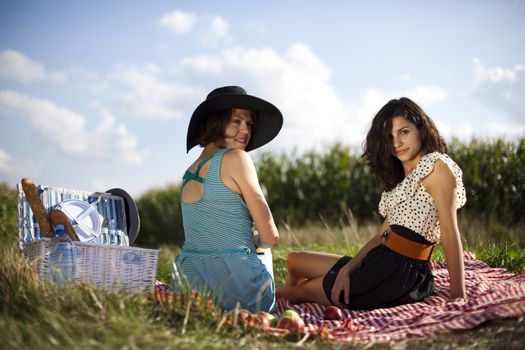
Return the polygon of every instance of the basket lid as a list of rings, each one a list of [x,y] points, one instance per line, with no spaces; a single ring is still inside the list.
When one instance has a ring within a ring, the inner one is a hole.
[[[138,209],[135,202],[131,196],[124,190],[120,188],[113,188],[105,192],[117,196],[122,197],[124,200],[125,209],[126,217],[126,224],[128,232],[129,242],[130,246],[134,242],[139,233],[140,229],[140,218],[139,214]]]

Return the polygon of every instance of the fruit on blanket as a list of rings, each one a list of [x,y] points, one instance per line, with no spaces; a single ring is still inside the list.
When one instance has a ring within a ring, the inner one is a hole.
[[[327,320],[342,320],[344,317],[342,312],[341,309],[336,306],[329,306],[325,308],[324,313],[324,319]]]
[[[260,325],[260,321],[257,315],[249,314],[248,315],[248,316],[241,321],[241,323],[245,329],[252,328],[258,328]]]
[[[281,315],[277,324],[277,328],[284,329],[294,332],[303,332],[305,325],[304,321],[302,319],[296,311],[289,309],[284,311]]]
[[[240,310],[238,314],[238,322],[242,324],[243,324],[244,321],[251,315],[249,311],[245,310]]]
[[[257,315],[261,323],[263,329],[268,329],[266,328],[272,327],[276,325],[276,317],[273,315],[269,313],[264,311],[260,311]]]
[[[290,309],[287,309],[281,314],[279,319],[288,318],[296,319],[301,319],[300,315],[294,310]]]

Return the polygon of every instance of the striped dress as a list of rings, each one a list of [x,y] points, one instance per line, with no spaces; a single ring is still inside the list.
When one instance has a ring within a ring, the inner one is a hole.
[[[253,222],[248,209],[241,195],[228,188],[220,178],[222,159],[228,149],[221,149],[213,155],[206,177],[199,180],[203,182],[204,188],[203,195],[198,201],[189,203],[181,201],[185,241],[181,252],[176,258],[173,265],[174,271],[173,277],[175,289],[184,288],[186,280],[192,288],[205,293],[210,292],[214,300],[222,309],[232,310],[239,301],[241,307],[252,312],[263,311],[273,311],[275,302],[275,287],[272,277],[256,254],[252,232]]]

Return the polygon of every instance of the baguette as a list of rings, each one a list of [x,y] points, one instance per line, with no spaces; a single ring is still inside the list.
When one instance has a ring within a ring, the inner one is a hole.
[[[33,214],[40,228],[41,234],[44,237],[54,237],[55,234],[50,222],[49,217],[43,205],[39,194],[35,184],[31,180],[27,178],[23,178],[21,181],[22,187],[28,202],[33,212]]]

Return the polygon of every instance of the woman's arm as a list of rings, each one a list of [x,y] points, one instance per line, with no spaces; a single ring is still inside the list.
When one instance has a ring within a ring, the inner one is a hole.
[[[274,245],[278,242],[279,236],[272,214],[263,193],[259,183],[255,167],[251,158],[248,153],[242,150],[233,150],[226,153],[223,159],[223,175],[229,178],[233,181],[232,187],[237,187],[244,199],[249,210],[260,238],[260,242],[266,247],[270,247]]]
[[[350,273],[361,266],[361,262],[368,252],[377,246],[382,243],[383,232],[388,228],[389,224],[386,218],[378,230],[377,234],[372,237],[346,265],[342,268],[340,270],[332,288],[332,293],[331,298],[332,302],[340,306],[339,297],[340,293],[344,291],[344,300],[347,305],[349,302],[349,294],[351,281],[350,280]]]
[[[457,222],[456,195],[456,179],[446,164],[439,159],[435,164],[433,172],[423,180],[423,184],[433,199],[437,210],[441,234],[441,241],[444,251],[450,278],[450,292],[449,297],[453,299],[466,297],[464,275],[463,249]]]

